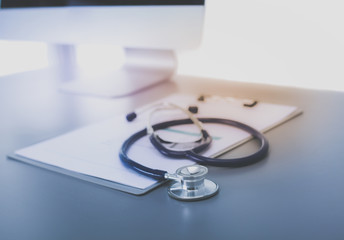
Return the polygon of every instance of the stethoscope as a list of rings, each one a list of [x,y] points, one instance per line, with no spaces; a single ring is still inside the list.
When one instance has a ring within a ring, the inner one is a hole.
[[[161,154],[167,157],[179,159],[184,158],[192,160],[200,164],[225,167],[240,167],[253,164],[263,159],[268,152],[269,145],[267,140],[264,135],[255,129],[243,123],[227,119],[217,118],[197,118],[191,113],[197,111],[197,107],[192,107],[192,112],[173,103],[161,103],[156,105],[154,110],[150,113],[148,123],[146,128],[134,134],[124,141],[119,153],[120,160],[125,164],[141,174],[159,180],[172,180],[176,182],[167,189],[170,196],[178,200],[189,201],[201,200],[216,195],[219,189],[218,185],[212,181],[204,178],[209,170],[205,167],[200,165],[192,165],[179,168],[175,173],[169,173],[163,170],[149,168],[129,158],[128,153],[131,147],[140,139],[148,135],[151,143]],[[260,142],[260,147],[256,152],[250,155],[238,158],[220,159],[202,156],[200,153],[207,149],[212,142],[212,138],[204,128],[202,123],[212,123],[233,126],[249,133]],[[200,137],[196,140],[192,142],[175,142],[164,139],[159,136],[157,131],[176,126],[187,124],[195,124],[200,132]],[[190,118],[167,121],[152,125],[151,122],[152,115],[159,111],[168,109],[178,109],[186,114]],[[127,115],[127,121],[133,121],[138,114],[134,112]]]

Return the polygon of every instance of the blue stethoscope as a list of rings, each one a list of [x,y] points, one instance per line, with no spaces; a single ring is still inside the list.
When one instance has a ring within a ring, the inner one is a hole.
[[[172,180],[176,182],[167,189],[170,196],[178,200],[191,201],[206,199],[216,194],[219,188],[217,184],[204,178],[208,171],[206,167],[199,165],[194,165],[182,167],[177,169],[176,173],[169,173],[163,170],[149,168],[129,158],[128,153],[131,147],[140,139],[148,135],[151,143],[162,155],[172,158],[180,158],[193,160],[197,163],[207,165],[225,167],[240,167],[253,164],[263,159],[268,152],[269,145],[267,140],[264,135],[255,129],[245,124],[233,120],[218,118],[196,118],[192,112],[197,111],[193,106],[193,111],[187,110],[177,105],[170,103],[163,103],[158,105],[151,113],[146,128],[132,135],[123,143],[119,153],[120,160],[125,164],[141,174],[159,180]],[[203,127],[203,123],[212,123],[233,126],[249,133],[260,142],[260,147],[256,152],[250,155],[238,158],[222,159],[213,158],[202,156],[201,153],[211,146],[212,138]],[[157,131],[171,127],[186,124],[195,124],[198,128],[200,132],[200,136],[196,141],[190,142],[174,142],[163,139],[158,135]],[[152,125],[151,120],[152,115],[158,111],[168,109],[178,109],[185,113],[189,118],[167,121]],[[127,115],[127,120],[132,121],[138,116],[134,112]]]

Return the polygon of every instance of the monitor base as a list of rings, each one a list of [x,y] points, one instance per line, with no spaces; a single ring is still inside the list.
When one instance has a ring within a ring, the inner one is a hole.
[[[80,74],[79,76],[70,81],[65,82],[60,85],[60,90],[64,92],[75,94],[94,96],[98,97],[115,98],[128,96],[144,90],[159,83],[169,80],[175,71],[176,67],[176,58],[174,52],[171,50],[167,50],[125,49],[126,57],[126,61],[123,67],[117,71],[112,72],[103,76],[92,77]]]

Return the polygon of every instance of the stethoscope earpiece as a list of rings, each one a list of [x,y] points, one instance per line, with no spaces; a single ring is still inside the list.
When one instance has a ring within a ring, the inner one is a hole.
[[[135,118],[136,120],[137,114],[134,112],[130,112],[132,113],[128,113],[126,116],[126,120],[129,122],[132,122]]]
[[[189,106],[188,109],[188,111],[194,114],[197,114],[198,112],[198,107],[196,106]]]

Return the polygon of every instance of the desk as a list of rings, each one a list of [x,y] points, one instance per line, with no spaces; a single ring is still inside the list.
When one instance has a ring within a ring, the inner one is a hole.
[[[20,74],[0,79],[1,138],[0,157],[0,239],[175,239],[344,239],[344,233],[344,159],[344,130],[343,126],[344,112],[344,93],[317,91],[201,79],[180,76],[175,78],[173,82],[163,84],[131,98],[113,100],[90,98],[63,94],[56,91],[57,82],[48,70],[43,70],[24,74]],[[233,95],[278,103],[297,105],[304,110],[304,114],[266,133],[271,145],[269,156],[262,162],[251,166],[235,169],[210,167],[208,176],[220,185],[219,195],[205,201],[193,202],[182,202],[168,198],[165,185],[143,196],[135,196],[5,158],[7,154],[17,149],[132,109],[177,91],[186,92],[202,92]]]

